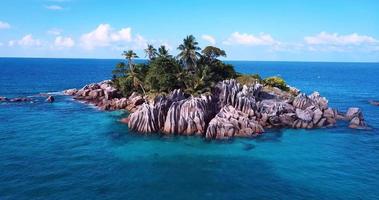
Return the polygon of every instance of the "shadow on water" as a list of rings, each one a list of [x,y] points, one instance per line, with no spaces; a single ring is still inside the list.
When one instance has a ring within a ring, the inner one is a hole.
[[[275,199],[279,197],[283,198],[300,199],[321,199],[316,192],[304,185],[289,182],[277,175],[272,165],[261,160],[253,158],[245,158],[240,156],[190,155],[160,156],[155,153],[155,156],[147,159],[142,159],[130,161],[124,160],[113,176],[122,177],[122,180],[117,185],[113,185],[109,188],[105,190],[100,187],[95,191],[103,197],[108,197],[114,195],[119,195],[121,191],[126,194],[128,199],[170,199],[174,197],[177,199],[207,199],[211,198],[220,199]],[[150,192],[141,193],[141,188]]]
[[[266,132],[260,135],[253,139],[257,142],[281,142],[281,139],[283,135],[283,129],[267,129]]]

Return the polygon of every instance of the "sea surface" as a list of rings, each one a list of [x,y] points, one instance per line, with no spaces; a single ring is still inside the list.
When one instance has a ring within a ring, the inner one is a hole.
[[[127,126],[117,121],[128,113],[116,112],[102,112],[91,106],[74,101],[70,97],[57,95],[59,91],[110,78],[111,70],[119,60],[75,59],[46,59],[0,58],[0,96],[14,97],[23,96],[31,96],[37,100],[33,103],[0,103],[0,200],[59,199],[65,200],[78,199],[222,199],[308,199],[339,199],[348,200],[362,199],[373,200],[379,198],[379,108],[369,104],[369,100],[379,100],[379,63],[345,63],[228,61],[241,73],[260,73],[263,77],[278,75],[284,78],[290,85],[298,87],[304,92],[318,91],[328,98],[331,106],[343,111],[352,106],[359,106],[363,111],[367,122],[373,129],[369,131],[350,130],[345,122],[340,122],[337,127],[311,130],[270,130],[261,137],[254,139],[239,139],[207,142],[202,137],[191,137],[147,135],[140,135],[129,131]],[[50,93],[57,94],[55,103],[46,103],[39,93]]]

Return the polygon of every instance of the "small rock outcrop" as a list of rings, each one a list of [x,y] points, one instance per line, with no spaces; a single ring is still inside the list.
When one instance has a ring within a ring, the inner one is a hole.
[[[54,96],[48,96],[46,100],[46,102],[51,103],[53,103],[55,100]]]
[[[89,103],[93,104],[99,108],[103,110],[115,110],[126,109],[132,112],[134,112],[144,101],[143,97],[137,93],[133,93],[129,98],[121,97],[120,93],[117,89],[112,86],[111,81],[107,80],[97,83],[93,83],[86,85],[80,89],[69,89],[62,92],[66,95],[74,96],[74,100],[75,99]]]
[[[350,107],[346,113],[345,117],[349,122],[349,128],[358,129],[367,129],[368,127],[363,117],[363,115],[361,111],[361,109],[354,107],[351,108]]]

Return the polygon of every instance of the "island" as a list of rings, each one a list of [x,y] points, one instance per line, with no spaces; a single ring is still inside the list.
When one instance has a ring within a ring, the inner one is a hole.
[[[299,128],[307,129],[329,127],[335,126],[338,120],[346,120],[350,128],[361,129],[367,129],[368,127],[359,108],[351,107],[344,113],[328,106],[328,100],[317,92],[307,95],[303,93],[298,89],[290,86],[280,77],[274,76],[263,79],[257,74],[241,74],[236,72],[233,66],[220,60],[219,57],[226,57],[225,51],[213,46],[208,46],[201,50],[194,36],[188,35],[178,47],[179,52],[177,56],[170,55],[168,50],[165,46],[161,46],[157,49],[150,44],[145,50],[148,61],[139,64],[135,63],[136,54],[133,50],[124,51],[122,55],[126,57],[126,62],[118,63],[112,73],[113,79],[86,85],[80,89],[70,89],[63,91],[64,94],[73,96],[77,100],[92,104],[103,110],[125,110],[131,114],[120,121],[127,124],[132,131],[143,133],[160,133],[174,135],[196,135],[211,139],[229,139],[235,137],[253,137],[264,133],[265,129],[276,128]]]

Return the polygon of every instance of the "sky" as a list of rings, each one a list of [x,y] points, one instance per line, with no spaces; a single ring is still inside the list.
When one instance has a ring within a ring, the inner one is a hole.
[[[291,61],[364,62],[379,62],[379,0],[233,0],[190,0],[186,1],[162,0],[52,0],[0,0],[0,57],[41,57],[64,58],[120,58],[123,50],[133,49],[141,58],[146,57],[143,50],[148,43],[158,47],[162,45],[167,46],[172,54],[177,54],[177,47],[187,35],[194,34],[201,47],[213,45],[225,50],[227,54],[227,60]]]

